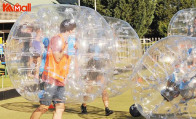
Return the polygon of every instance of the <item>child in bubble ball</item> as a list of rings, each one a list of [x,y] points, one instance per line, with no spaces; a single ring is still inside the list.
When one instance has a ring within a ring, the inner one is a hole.
[[[194,61],[193,57],[191,58],[190,59],[188,58],[192,56],[190,55],[194,55],[193,50],[194,49],[190,48],[187,53],[188,53],[189,56],[188,56],[187,60],[183,63],[179,65],[179,64],[175,66],[175,70],[171,76],[170,76],[168,80],[166,89],[164,89],[161,91],[161,95],[163,96],[165,100],[169,101],[173,101],[172,100],[180,95],[182,96],[182,98],[179,103],[185,103],[191,99],[192,99],[196,98],[196,75],[194,65],[195,64]]]
[[[105,83],[105,80],[103,76],[103,73],[96,71],[89,71],[86,76],[86,79],[90,81],[89,84],[92,80],[93,81],[99,82],[103,84]],[[94,68],[98,70],[100,70],[104,65],[104,61],[99,58],[95,56],[89,60],[87,66],[89,68]],[[104,104],[105,110],[105,115],[108,116],[113,113],[113,110],[110,110],[109,107],[109,101],[108,94],[106,89],[104,89],[102,93],[102,99]],[[100,50],[99,46],[95,45],[91,45],[91,48],[89,48],[89,53],[94,52],[92,53],[96,53],[95,54],[100,52]],[[87,114],[87,110],[86,105],[87,107],[86,103],[82,103],[81,108],[81,113],[83,114]],[[87,92],[90,92],[91,91],[91,87],[88,87]],[[84,100],[87,100],[88,98],[88,96],[84,96]]]
[[[47,111],[52,101],[56,109],[55,110],[53,115],[53,119],[61,119],[65,108],[64,104],[65,102],[65,98],[64,94],[65,90],[65,82],[69,69],[71,58],[68,54],[68,39],[71,34],[76,27],[76,25],[74,21],[70,19],[65,19],[60,25],[60,34],[57,35],[51,38],[49,43],[48,50],[45,63],[44,70],[42,74],[42,82],[40,87],[42,91],[45,91],[43,93],[39,95],[40,101],[40,106],[32,113],[31,118],[32,119],[39,119],[43,113],[47,112]]]

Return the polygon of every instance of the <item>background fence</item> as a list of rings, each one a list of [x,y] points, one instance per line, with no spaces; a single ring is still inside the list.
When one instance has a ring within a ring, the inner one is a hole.
[[[158,37],[154,38],[156,37],[152,38],[142,38],[140,39],[141,41],[143,53],[147,51],[148,48],[156,42],[162,38]]]

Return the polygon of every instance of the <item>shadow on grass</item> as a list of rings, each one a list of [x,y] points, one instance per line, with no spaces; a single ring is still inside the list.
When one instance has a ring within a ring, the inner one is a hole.
[[[0,106],[9,110],[17,111],[22,112],[32,113],[38,106],[39,108],[39,104],[37,103],[22,102],[17,102],[15,103],[7,103],[0,105]],[[53,109],[51,109],[46,113],[52,113],[53,111]]]
[[[142,117],[135,118],[130,116],[129,112],[119,111],[114,111],[114,113],[109,116],[105,116],[105,112],[104,109],[92,106],[87,105],[88,114],[81,114],[80,104],[65,104],[65,113],[78,114],[79,117],[86,119],[146,119]],[[15,102],[17,103],[8,103],[0,105],[0,106],[9,110],[12,110],[22,112],[32,113],[39,105],[38,103],[19,102]],[[55,109],[49,109],[48,114],[50,113],[52,114],[54,110]]]

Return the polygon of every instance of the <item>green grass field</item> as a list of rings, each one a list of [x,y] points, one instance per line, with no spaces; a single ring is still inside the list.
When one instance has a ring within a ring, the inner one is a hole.
[[[66,104],[66,109],[63,115],[63,119],[132,119],[131,115],[129,113],[129,108],[133,103],[133,101],[131,95],[131,90],[128,91],[121,95],[116,97],[110,98],[110,109],[114,110],[114,113],[107,117],[103,115],[105,115],[104,106],[101,98],[99,98],[92,102],[88,104],[87,109],[89,113],[85,115],[80,114],[80,108],[81,104]],[[29,119],[31,115],[31,114],[39,105],[39,103],[33,103],[28,101],[22,97],[15,97],[17,98],[13,98],[5,100],[0,101],[0,119]],[[2,75],[4,76],[0,76],[0,88],[2,88],[2,81],[3,83],[3,88],[13,87],[12,86],[12,84],[8,76]],[[51,119],[53,114],[54,109],[50,109],[47,113],[42,116],[41,119]],[[0,65],[0,70],[1,68],[0,75],[1,73],[5,67],[2,65]],[[141,118],[136,118],[139,119],[143,119],[143,117],[139,117]]]
[[[0,88],[4,88],[13,87],[10,79],[9,80],[9,76],[2,75],[4,76],[0,76]],[[3,82],[3,87],[2,85]]]
[[[129,90],[123,94],[122,95],[111,98],[110,99],[110,109],[114,110],[114,113],[111,115],[106,117],[105,115],[104,117],[105,112],[104,111],[104,107],[101,98],[99,98],[92,102],[87,105],[87,109],[89,113],[85,115],[80,114],[80,105],[82,104],[66,104],[66,109],[63,115],[63,119],[144,119],[143,117],[133,118],[129,113],[129,108],[133,103],[133,101],[131,95],[131,90]],[[36,108],[40,104],[36,103],[28,102],[28,101],[21,97],[16,97],[18,98],[14,98],[0,101],[0,119],[29,119],[31,115],[31,114]],[[50,109],[47,113],[42,116],[41,119],[52,119],[53,109]]]

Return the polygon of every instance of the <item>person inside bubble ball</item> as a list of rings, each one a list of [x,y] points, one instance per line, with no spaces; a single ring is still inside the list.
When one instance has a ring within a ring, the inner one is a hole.
[[[96,71],[97,70],[100,70],[103,66],[104,68],[104,61],[99,58],[100,57],[94,56],[92,57],[94,58],[92,58],[88,61],[87,68],[90,69],[88,68],[93,69],[97,69],[94,71],[94,70],[88,72],[86,76],[86,80],[88,81],[89,85],[94,81],[98,83],[99,82],[104,85],[104,83],[106,83],[105,79],[104,78],[103,73],[102,73],[98,71]],[[110,110],[109,107],[109,99],[108,94],[106,89],[104,89],[102,93],[102,100],[104,104],[105,110],[105,115],[108,116],[113,113],[113,110]],[[95,55],[99,53],[100,51],[100,49],[98,45],[91,45],[91,49],[90,47],[89,50],[90,54],[91,52],[95,53]],[[87,107],[86,103],[82,103],[81,108],[81,112],[82,114],[86,114],[88,113],[87,110],[86,105]],[[93,87],[89,86],[87,90],[87,94],[89,92],[91,92],[91,88]],[[87,100],[88,98],[88,96],[84,96],[84,100]]]
[[[25,22],[25,24],[20,25],[16,34],[16,35],[18,38],[19,42],[20,42],[20,39],[23,39],[23,41],[28,41],[26,42],[19,43],[19,44],[24,44],[20,47],[22,47],[22,52],[24,53],[29,52],[30,42],[28,42],[31,37],[31,31],[33,30],[33,26],[29,25],[28,26]],[[28,67],[30,65],[29,58],[29,57],[22,55],[21,59],[23,62],[24,67]]]
[[[40,60],[41,48],[40,40],[41,38],[41,32],[40,28],[36,27],[35,26],[35,25],[25,23],[25,24],[20,25],[19,28],[18,32],[17,32],[16,36],[20,37],[18,38],[26,37],[27,40],[24,41],[27,41],[23,43],[23,52],[28,52],[32,53],[32,56],[31,57],[23,56],[21,60],[24,62],[24,66],[27,67],[35,66],[32,64],[37,64],[37,60]],[[34,74],[34,71],[31,73]],[[27,73],[30,75],[32,74],[29,74],[30,72]],[[30,76],[33,77],[35,76]]]
[[[31,67],[38,67],[39,65],[38,63],[40,62],[42,57],[41,52],[42,54],[42,47],[41,49],[42,45],[42,40],[41,42],[42,38],[41,29],[38,27],[34,27],[31,32],[32,40],[31,44],[30,42],[31,47],[28,49],[30,49],[30,53],[32,53],[32,56],[30,58],[30,62],[29,60]],[[37,78],[39,74],[39,68],[36,68],[36,70],[31,72],[33,73],[29,76]],[[32,75],[34,76],[31,76]]]
[[[65,19],[60,25],[60,34],[57,35],[51,38],[49,43],[48,50],[45,63],[44,70],[42,74],[42,82],[40,85],[41,90],[42,88],[42,92],[43,93],[39,94],[40,102],[40,106],[32,113],[31,118],[32,119],[39,119],[43,113],[44,114],[47,111],[52,101],[56,109],[55,110],[53,115],[53,119],[61,119],[63,113],[65,109],[65,98],[64,94],[65,90],[65,81],[67,77],[68,72],[71,59],[67,52],[68,50],[68,39],[71,34],[76,27],[76,24],[73,19]]]
[[[40,77],[42,77],[42,74],[44,70],[45,62],[48,48],[49,42],[49,38],[47,37],[42,37],[43,35],[42,36],[42,31],[40,27],[35,27],[32,32],[32,34],[31,32],[33,40],[31,44],[32,48],[30,52],[34,53],[33,54],[32,58],[30,58],[30,63],[35,65],[35,67],[39,66],[40,65],[40,68],[36,68],[36,71],[32,72],[32,74],[33,74],[35,78]],[[38,64],[39,63],[41,62],[41,64]]]
[[[164,89],[161,91],[161,95],[163,96],[165,100],[169,101],[173,101],[172,100],[180,95],[182,96],[182,97],[179,103],[185,103],[191,99],[192,99],[196,98],[196,77],[195,65],[193,56],[195,51],[194,50],[196,49],[190,48],[189,48],[187,52],[188,56],[186,61],[184,61],[180,64],[178,64],[175,66],[175,70],[171,76],[170,76],[168,80],[166,89]]]
[[[189,36],[196,37],[196,18],[195,16],[193,23],[194,24],[189,26],[187,35]]]

